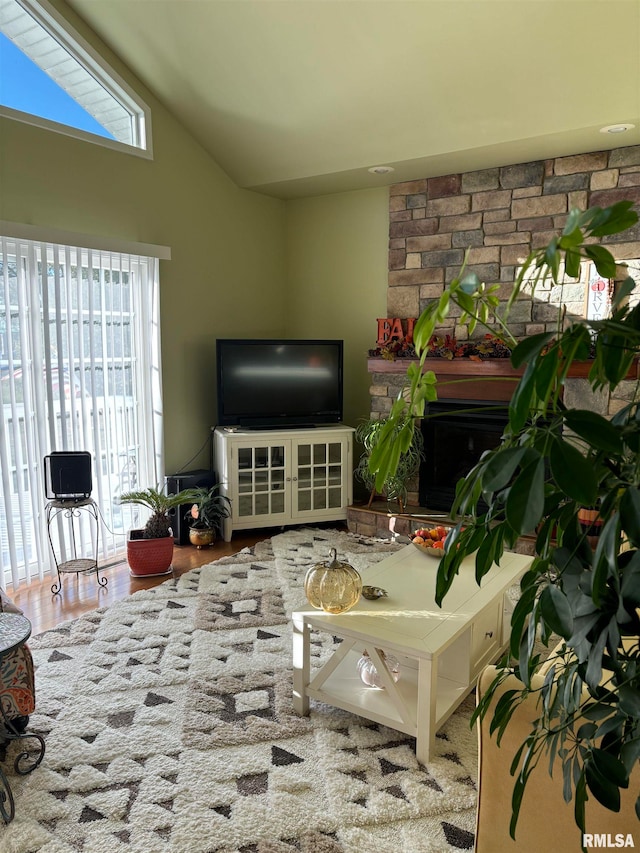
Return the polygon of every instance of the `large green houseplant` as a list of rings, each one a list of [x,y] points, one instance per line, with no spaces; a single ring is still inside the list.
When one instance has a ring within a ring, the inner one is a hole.
[[[500,739],[517,705],[533,690],[532,677],[542,663],[535,644],[537,636],[547,644],[561,638],[563,649],[539,693],[539,714],[513,762],[512,837],[529,774],[539,761],[562,765],[565,799],[574,801],[576,823],[584,830],[584,806],[589,795],[615,812],[640,754],[640,402],[635,398],[611,417],[563,405],[562,385],[574,363],[589,360],[588,380],[593,390],[614,391],[628,375],[640,350],[640,303],[633,304],[634,279],[627,277],[617,283],[609,319],[568,321],[559,311],[557,329],[516,342],[508,334],[508,310],[524,289],[533,294],[548,279],[560,286],[565,276],[576,278],[582,261],[591,260],[602,277],[612,279],[620,272],[610,251],[596,241],[623,232],[639,219],[626,200],[605,209],[571,210],[562,233],[546,247],[531,253],[522,267],[505,311],[499,305],[496,286],[487,287],[465,270],[424,310],[413,331],[418,360],[408,367],[406,388],[400,394],[370,459],[371,469],[381,483],[392,473],[397,452],[393,436],[401,435],[401,449],[408,444],[426,401],[437,397],[437,378],[432,371],[423,371],[428,341],[455,303],[471,325],[490,324],[513,345],[512,364],[524,370],[509,405],[509,422],[499,446],[486,454],[458,485],[452,515],[457,522],[449,536],[437,579],[437,601],[445,597],[465,556],[474,552],[478,582],[522,534],[536,533],[534,563],[521,581],[521,595],[512,618],[510,649],[487,696],[475,713],[484,715],[499,684],[512,672],[524,683],[524,691],[509,691],[495,707],[491,726]],[[594,551],[576,517],[582,506],[598,506],[602,528]]]

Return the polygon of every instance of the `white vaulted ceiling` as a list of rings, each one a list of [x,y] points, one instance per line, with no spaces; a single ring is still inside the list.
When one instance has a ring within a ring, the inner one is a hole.
[[[125,62],[211,154],[238,185],[282,197],[312,195],[640,143],[640,0],[68,0],[69,4]],[[624,122],[637,125],[625,134],[602,134],[600,127]],[[366,170],[378,163],[395,167],[390,176],[374,176]]]

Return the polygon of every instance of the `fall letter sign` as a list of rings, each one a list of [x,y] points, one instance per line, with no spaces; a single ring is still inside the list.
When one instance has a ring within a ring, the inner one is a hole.
[[[377,321],[378,325],[377,346],[383,346],[394,340],[403,341],[410,345],[413,340],[413,329],[417,318],[408,318],[404,320],[397,318],[379,318]],[[403,323],[406,323],[406,329],[403,328]]]

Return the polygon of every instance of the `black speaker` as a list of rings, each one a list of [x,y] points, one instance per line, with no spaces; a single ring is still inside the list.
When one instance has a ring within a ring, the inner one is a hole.
[[[73,501],[80,501],[90,497],[92,490],[91,456],[89,452],[67,452],[61,451],[52,453],[44,458],[45,488],[45,494],[48,500]]]
[[[209,470],[202,469],[165,476],[165,489],[167,494],[173,495],[177,494],[182,490],[201,487],[213,487],[217,482],[216,472]],[[170,512],[171,524],[173,531],[175,544],[182,545],[189,544],[189,525],[184,517],[192,504],[183,504]]]

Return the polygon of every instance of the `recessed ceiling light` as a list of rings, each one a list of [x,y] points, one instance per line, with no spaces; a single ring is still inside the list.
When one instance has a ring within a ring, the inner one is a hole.
[[[607,133],[614,134],[623,133],[635,127],[635,125],[630,123],[621,123],[617,124],[606,126],[600,129],[600,133]]]
[[[373,174],[384,175],[393,172],[394,168],[390,166],[382,165],[377,166],[369,167],[368,171]]]

